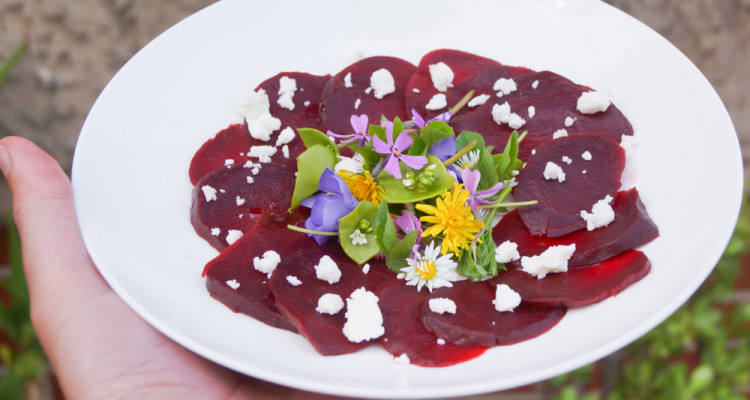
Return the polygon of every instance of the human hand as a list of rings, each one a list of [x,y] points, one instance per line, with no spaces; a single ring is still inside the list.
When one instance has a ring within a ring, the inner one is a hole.
[[[291,389],[243,376],[207,361],[171,341],[142,320],[112,291],[96,270],[84,246],[75,215],[70,181],[55,160],[29,141],[14,136],[0,139],[0,167],[5,175],[13,195],[14,215],[21,239],[24,264],[31,301],[31,319],[40,340],[57,374],[66,397],[73,399],[151,398],[162,399],[321,399],[330,397]]]

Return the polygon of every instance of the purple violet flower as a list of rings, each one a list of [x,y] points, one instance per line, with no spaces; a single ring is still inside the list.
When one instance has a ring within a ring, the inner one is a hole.
[[[424,156],[414,156],[401,153],[412,146],[413,140],[405,129],[399,133],[395,141],[393,139],[393,123],[387,120],[384,124],[386,132],[386,137],[387,143],[382,141],[379,137],[375,136],[372,139],[372,144],[377,153],[389,155],[384,169],[390,174],[397,179],[401,179],[402,176],[399,164],[399,160],[403,162],[408,166],[414,169],[422,169],[427,163],[427,158]]]
[[[305,227],[310,230],[329,232],[338,232],[338,220],[345,216],[357,207],[359,202],[351,193],[347,185],[342,178],[333,172],[330,168],[326,168],[321,175],[319,182],[319,190],[323,192],[305,199],[300,203],[304,206],[311,208],[311,213],[309,218],[305,222]],[[321,246],[332,236],[317,235],[310,234]]]
[[[343,144],[351,143],[359,139],[359,146],[364,146],[365,142],[370,141],[370,137],[367,133],[369,122],[367,115],[363,115],[358,116],[354,115],[351,116],[350,121],[352,127],[355,133],[351,134],[338,134],[331,131],[327,131],[327,135],[335,138],[344,139],[348,139],[341,142]]]
[[[480,192],[476,192],[479,183],[481,178],[481,173],[477,170],[472,170],[469,168],[461,169],[461,177],[465,186],[465,188],[470,194],[468,202],[471,207],[474,211],[478,211],[479,205],[486,204],[490,204],[493,203],[485,200],[483,200],[496,194],[500,190],[504,188],[504,185],[501,181],[491,188]]]
[[[394,219],[395,225],[406,234],[407,234],[415,230],[418,230],[416,241],[412,248],[412,258],[416,260],[420,249],[420,243],[423,231],[419,218],[415,216],[410,214],[405,210],[403,210],[401,216]]]
[[[411,109],[412,117],[412,121],[418,128],[422,128],[431,122],[436,121],[441,121],[447,123],[449,123],[452,116],[452,113],[449,111],[442,113],[435,117],[425,122],[425,120],[415,111],[417,110]]]

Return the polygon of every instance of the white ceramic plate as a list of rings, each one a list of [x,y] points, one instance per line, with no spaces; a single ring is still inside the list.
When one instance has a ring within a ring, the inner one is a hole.
[[[282,384],[326,393],[379,398],[445,397],[505,389],[555,376],[598,359],[630,343],[665,319],[694,292],[714,266],[729,239],[739,210],[742,185],[742,167],[737,137],[725,108],[708,82],[687,58],[654,31],[608,5],[593,0],[477,1],[369,1],[286,2],[227,0],[211,6],[171,28],[134,56],[108,84],[85,121],[75,154],[73,180],[77,212],[86,244],[97,267],[114,290],[149,323],[190,350],[237,371]],[[620,295],[593,306],[569,312],[559,325],[540,337],[516,345],[494,348],[475,360],[452,367],[437,369],[394,365],[392,357],[376,345],[354,355],[322,357],[302,337],[264,325],[244,315],[233,313],[209,296],[200,275],[204,264],[218,254],[194,233],[189,221],[191,189],[187,172],[191,157],[201,144],[226,125],[238,95],[279,72],[295,70],[318,74],[335,73],[363,55],[392,55],[417,63],[426,52],[440,48],[461,49],[513,65],[557,72],[577,82],[605,91],[633,124],[638,144],[623,179],[626,186],[636,184],[662,236],[644,248],[653,263],[653,273]]]

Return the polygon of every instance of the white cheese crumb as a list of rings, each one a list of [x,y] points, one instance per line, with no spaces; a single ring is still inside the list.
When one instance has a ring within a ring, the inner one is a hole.
[[[536,150],[534,149],[532,149],[531,152],[532,155],[535,155],[536,154]]]
[[[548,273],[559,272],[564,272],[568,270],[568,261],[572,255],[576,247],[574,243],[570,245],[562,245],[552,246],[539,255],[530,257],[525,256],[521,258],[522,270],[541,279],[545,277]]]
[[[495,298],[492,302],[494,305],[496,310],[500,312],[507,312],[511,311],[520,305],[521,301],[521,296],[517,292],[512,289],[506,284],[499,284],[496,288]]]
[[[361,99],[358,98],[355,102],[354,107],[356,109],[358,109],[361,103]]]
[[[351,79],[351,72],[348,72],[344,78],[344,84],[346,88],[352,88],[353,86]]]
[[[226,159],[225,162],[225,166],[229,166],[234,164],[234,160],[232,159]]]
[[[553,133],[553,139],[557,139],[563,137],[567,137],[568,135],[567,130],[565,129],[559,129]]]
[[[529,118],[533,118],[535,115],[536,111],[534,106],[529,106],[528,109],[528,114]]]
[[[419,89],[415,87],[416,88],[414,88],[411,90],[415,93],[420,93],[420,90]]]
[[[429,300],[428,304],[431,311],[440,314],[448,313],[455,314],[457,309],[456,303],[452,300],[447,298],[434,298]]]
[[[375,98],[380,99],[389,94],[395,92],[395,82],[393,77],[391,73],[385,68],[381,68],[380,70],[374,71],[370,78],[370,82],[371,86],[374,91]]]
[[[267,163],[271,162],[271,157],[276,154],[277,148],[273,146],[267,145],[262,145],[258,146],[252,146],[247,157],[258,158],[260,163]],[[257,173],[253,171],[253,175]]]
[[[243,233],[241,231],[237,230],[229,230],[227,235],[226,238],[226,242],[230,245],[237,241],[238,239],[242,237]]]
[[[572,159],[567,156],[563,156],[562,159],[562,161],[568,164],[571,164],[572,163]]]
[[[251,91],[240,97],[237,101],[237,105],[240,110],[246,119],[254,119],[260,116],[260,115],[268,113],[270,108],[270,103],[266,92],[262,89],[257,91],[259,92]]]
[[[568,127],[572,126],[575,121],[575,119],[569,116],[565,118],[564,124],[567,128]]]
[[[214,188],[208,185],[204,185],[201,189],[202,190],[205,197],[206,202],[214,201],[217,200],[217,190]]]
[[[334,315],[343,309],[344,305],[344,301],[338,294],[326,293],[321,296],[318,300],[316,311],[322,314]]]
[[[631,135],[626,135],[622,134],[621,139],[620,145],[625,151],[626,158],[630,158],[633,154],[634,153],[635,141],[635,137]]]
[[[468,104],[469,107],[472,108],[485,104],[486,102],[490,97],[490,95],[486,94],[482,94],[477,96],[476,96],[469,101]]]
[[[495,82],[493,86],[493,90],[498,91],[497,96],[500,97],[503,95],[507,95],[517,90],[516,82],[512,79],[500,78]]]
[[[583,218],[587,223],[587,230],[591,231],[598,228],[606,226],[615,219],[615,214],[613,209],[610,205],[613,199],[609,194],[603,199],[593,205],[591,213],[589,213],[585,210],[580,211],[581,218]]]
[[[294,131],[291,127],[285,127],[279,134],[276,141],[275,146],[279,146],[284,145],[289,143],[294,139],[296,135]]]
[[[373,89],[372,87],[367,87],[369,88],[366,88],[364,92],[366,93],[364,94],[369,94],[371,93]]]
[[[384,334],[383,319],[381,311],[378,305],[379,298],[373,293],[362,287],[352,292],[350,296],[346,301],[347,310],[345,314],[346,322],[343,327],[342,331],[349,341],[357,343],[378,338]]]
[[[226,190],[222,189],[219,189],[219,192],[222,193],[226,193]]]
[[[440,345],[445,345],[446,341],[444,339],[440,338],[437,339],[437,344]]]
[[[236,202],[237,206],[242,206],[245,202],[246,201],[245,199],[240,197],[241,196],[236,196]]]
[[[369,263],[365,263],[362,269],[363,274],[367,274],[369,272],[370,268],[370,267]]]
[[[258,140],[265,141],[270,141],[270,135],[276,130],[280,129],[281,125],[281,121],[277,118],[273,117],[270,113],[265,113],[253,119],[247,119],[248,128],[252,137]]]
[[[297,277],[292,275],[288,275],[286,278],[287,282],[293,286],[300,286],[302,283]]]
[[[400,356],[396,357],[394,357],[394,363],[397,364],[402,365],[406,365],[410,364],[410,360],[407,354],[406,353],[402,353]]]
[[[248,184],[253,184],[254,182],[254,178],[252,176],[248,176],[247,175],[246,180]]]
[[[228,286],[234,290],[236,290],[238,287],[239,289],[240,284],[237,280],[233,279],[225,282],[227,285]]]
[[[453,87],[452,82],[454,78],[454,74],[452,70],[448,65],[443,62],[438,62],[437,64],[433,64],[428,66],[432,82],[435,88],[440,92],[445,92],[449,87]]]
[[[220,228],[216,227],[211,229],[211,235],[216,236],[218,237],[221,232]]]
[[[594,114],[594,113],[606,111],[611,103],[606,92],[590,91],[581,94],[577,101],[577,110],[584,114]]]
[[[280,77],[279,85],[280,85],[278,93],[279,97],[277,103],[282,107],[291,110],[295,108],[293,97],[297,89],[296,80],[289,78],[285,76]]]
[[[278,253],[272,250],[270,250],[265,252],[262,256],[262,258],[256,257],[253,258],[253,265],[254,269],[267,274],[269,278],[280,262],[281,261],[280,256]]]
[[[548,180],[557,179],[561,183],[565,181],[565,174],[560,166],[550,161],[546,163],[545,169],[543,173],[545,179]]]
[[[502,123],[507,123],[509,120],[511,115],[510,106],[508,102],[501,105],[497,104],[493,105],[492,113],[493,119],[498,125]]]
[[[507,240],[496,247],[495,251],[495,257],[497,262],[502,264],[506,263],[520,259],[520,255],[517,249],[517,243]]]
[[[447,106],[447,100],[446,95],[442,93],[438,93],[433,96],[425,107],[428,110],[438,110],[443,108]]]
[[[537,80],[536,80],[531,84],[532,88],[537,89],[538,85],[539,85],[539,81]]]
[[[584,160],[589,161],[592,159],[592,155],[589,151],[585,151],[585,152],[581,154],[581,156]]]
[[[582,170],[582,174],[586,174],[587,172],[587,170]]]
[[[318,279],[328,282],[330,284],[338,283],[341,277],[341,272],[338,267],[336,263],[328,255],[324,255],[319,261],[319,263],[314,267],[316,271],[316,275]]]
[[[289,150],[288,145],[284,145],[282,148],[282,153],[283,157],[288,159],[290,155],[289,154]]]
[[[511,128],[516,129],[518,129],[522,127],[526,122],[526,120],[524,119],[519,115],[515,113],[511,113],[510,118],[509,116],[508,124]]]
[[[311,103],[310,101],[306,101],[302,104],[306,107],[308,107]]]

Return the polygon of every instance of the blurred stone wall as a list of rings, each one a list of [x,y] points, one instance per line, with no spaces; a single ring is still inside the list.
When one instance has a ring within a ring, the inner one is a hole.
[[[4,60],[26,36],[29,41],[29,50],[11,74],[0,92],[0,136],[19,135],[29,138],[51,153],[68,169],[78,134],[86,115],[99,93],[114,74],[132,55],[157,35],[183,18],[213,2],[205,0],[0,0],[0,60]],[[741,140],[746,165],[750,165],[750,111],[748,103],[750,82],[750,0],[688,0],[680,1],[642,0],[607,0],[612,4],[642,21],[663,35],[687,55],[703,72],[716,88],[729,110]],[[8,208],[7,194],[0,193],[0,212]],[[0,191],[7,191],[6,185],[0,183]]]

